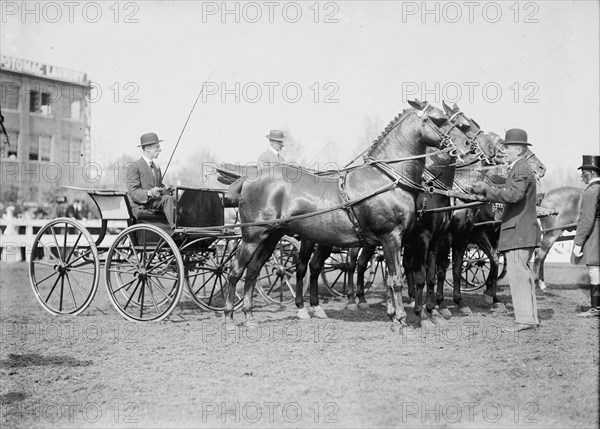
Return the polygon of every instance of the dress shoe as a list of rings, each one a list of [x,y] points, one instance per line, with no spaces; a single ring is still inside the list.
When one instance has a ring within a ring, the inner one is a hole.
[[[527,330],[532,330],[537,331],[539,328],[539,324],[528,324],[516,323],[515,325],[508,327],[504,328],[503,331],[506,332],[510,333],[514,333]]]
[[[588,310],[588,311],[577,314],[578,317],[587,318],[600,317],[600,309],[595,307],[593,307]]]

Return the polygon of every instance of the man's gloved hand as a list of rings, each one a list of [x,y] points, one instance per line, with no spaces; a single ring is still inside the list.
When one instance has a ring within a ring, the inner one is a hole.
[[[484,194],[487,188],[487,184],[483,183],[485,182],[477,181],[479,182],[476,182],[471,185],[471,189],[474,193],[479,194]]]
[[[161,195],[161,188],[157,187],[154,187],[148,191],[150,196],[156,198],[160,197]]]
[[[573,248],[572,253],[577,257],[581,257],[583,256],[582,247],[578,245],[574,245]]]

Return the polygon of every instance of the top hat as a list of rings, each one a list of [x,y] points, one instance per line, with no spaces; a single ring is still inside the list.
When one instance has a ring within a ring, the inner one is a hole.
[[[140,143],[137,147],[143,147],[149,145],[155,144],[164,141],[159,139],[156,133],[146,133],[140,137]]]
[[[283,131],[279,130],[270,130],[270,134],[265,136],[270,140],[273,140],[283,142],[285,137]]]
[[[582,158],[582,165],[577,168],[582,170],[586,169],[590,169],[593,170],[600,171],[600,156],[596,155],[583,155]]]
[[[531,146],[531,144],[527,142],[527,132],[521,129],[516,128],[507,130],[505,134],[504,145],[515,144],[520,144],[524,145]]]

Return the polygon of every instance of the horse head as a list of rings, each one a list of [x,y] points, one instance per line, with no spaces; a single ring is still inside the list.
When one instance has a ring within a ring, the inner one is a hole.
[[[539,182],[545,175],[546,171],[546,167],[536,155],[532,152],[529,147],[525,155],[526,160],[534,172],[538,181]]]
[[[435,147],[439,149],[449,149],[449,154],[461,161],[463,157],[473,153],[472,143],[462,130],[451,122],[450,119],[443,110],[431,105],[427,102],[422,102],[417,99],[413,101],[408,101],[416,115],[421,118],[422,122],[421,129],[424,143],[428,146]]]
[[[450,121],[461,131],[466,135],[472,148],[472,154],[480,160],[487,162],[489,164],[493,164],[497,151],[497,147],[493,142],[493,138],[488,134],[484,133],[478,123],[473,119],[465,115],[459,108],[456,103],[451,107],[443,101],[444,112],[449,116]]]

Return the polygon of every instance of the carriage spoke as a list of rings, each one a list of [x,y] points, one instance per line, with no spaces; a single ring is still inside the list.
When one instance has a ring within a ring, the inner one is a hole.
[[[129,297],[124,307],[125,311],[133,298],[136,292],[142,281],[140,280],[142,279],[137,279],[137,283],[133,291]]]
[[[137,280],[138,280],[137,278],[133,278],[132,280],[124,284],[120,287],[118,289],[112,290],[112,292],[113,294],[124,289],[126,289],[130,286]]]
[[[57,238],[54,229],[53,225],[50,229],[56,245],[57,255],[58,253],[58,259],[60,262],[64,262],[62,256],[60,249],[60,246]]]
[[[74,304],[76,308],[78,307],[71,283],[69,279],[69,276],[66,276],[69,289]],[[81,289],[85,292],[85,291],[82,287]],[[72,279],[75,280],[75,278]],[[80,284],[79,287],[81,287]]]
[[[61,277],[60,273],[53,285],[50,291],[45,300],[46,304],[47,303],[54,290],[58,283],[58,282],[62,276]]]
[[[53,271],[53,272],[42,279],[36,282],[35,285],[37,286],[42,283],[49,279],[51,277],[59,273],[57,271]]]
[[[76,240],[69,254],[65,259],[65,263],[68,263],[78,245],[79,241],[83,235],[84,234],[80,231]],[[66,237],[65,235],[65,239],[66,241]]]
[[[87,293],[86,289],[85,289],[77,279],[75,276],[72,276],[73,281],[74,281],[81,290],[82,292]]]

